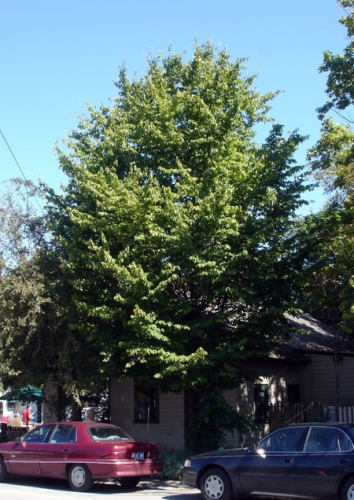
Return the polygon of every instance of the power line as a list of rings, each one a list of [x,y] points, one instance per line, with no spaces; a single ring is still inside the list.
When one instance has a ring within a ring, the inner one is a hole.
[[[17,160],[8,143],[2,131],[0,129],[0,132],[7,146],[15,161],[19,169],[20,170],[25,181],[27,182],[27,180]]]
[[[28,181],[24,173],[17,160],[2,131],[1,129],[0,132],[8,148],[18,167],[26,183],[28,182]],[[38,201],[37,197],[35,195],[34,197],[38,206],[42,213],[43,215],[43,210]],[[27,197],[28,199],[28,195],[27,193]],[[27,188],[26,189],[27,191]]]

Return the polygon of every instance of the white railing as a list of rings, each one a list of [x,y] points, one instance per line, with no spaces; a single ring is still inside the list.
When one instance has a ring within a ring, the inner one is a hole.
[[[314,402],[310,403],[277,403],[268,405],[268,419],[270,431],[288,423],[300,423],[326,421],[350,423],[354,423],[354,402],[344,402],[339,404],[331,402]]]

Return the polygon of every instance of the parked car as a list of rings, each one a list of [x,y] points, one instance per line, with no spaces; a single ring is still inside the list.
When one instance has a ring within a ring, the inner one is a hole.
[[[95,480],[112,478],[116,478],[123,487],[135,487],[143,476],[154,474],[161,472],[163,467],[163,462],[159,458],[159,447],[155,444],[137,442],[119,427],[111,424],[76,422],[50,422],[36,427],[21,437],[16,438],[15,441],[0,444],[0,481],[6,481],[10,474],[15,474],[61,478],[68,480],[72,489],[76,491],[88,491],[92,487]]]
[[[293,425],[281,428],[271,433],[249,448],[216,451],[195,456],[185,462],[182,472],[183,483],[200,489],[204,500],[228,500],[243,496],[303,497],[314,498],[339,498],[343,500],[352,500],[354,496],[354,424],[318,423],[306,423],[308,424]]]

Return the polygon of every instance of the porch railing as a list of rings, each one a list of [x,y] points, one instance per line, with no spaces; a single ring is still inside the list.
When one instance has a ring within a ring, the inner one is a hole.
[[[268,405],[268,414],[269,430],[271,431],[287,423],[325,422],[327,421],[338,422],[343,422],[354,423],[354,402],[347,403],[319,402],[313,402],[311,403],[276,403]]]

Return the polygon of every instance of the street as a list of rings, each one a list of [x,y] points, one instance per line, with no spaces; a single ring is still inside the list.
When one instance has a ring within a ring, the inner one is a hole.
[[[123,489],[120,485],[113,482],[108,482],[96,483],[91,491],[84,493],[75,492],[71,490],[68,482],[61,480],[20,476],[12,476],[9,482],[0,483],[0,497],[9,500],[39,500],[73,500],[84,500],[97,498],[109,495],[119,495],[119,500],[133,500],[137,498],[143,498],[147,500],[201,500],[202,498],[198,490],[184,486],[180,481],[143,481],[133,490]]]

